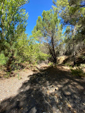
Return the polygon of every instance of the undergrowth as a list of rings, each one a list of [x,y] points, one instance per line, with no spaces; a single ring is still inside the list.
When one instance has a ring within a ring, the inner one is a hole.
[[[85,77],[85,73],[83,71],[80,67],[75,68],[77,69],[72,69],[71,67],[71,71],[72,75],[79,77]]]

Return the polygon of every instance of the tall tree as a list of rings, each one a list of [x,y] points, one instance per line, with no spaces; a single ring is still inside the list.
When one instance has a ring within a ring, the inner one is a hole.
[[[85,1],[83,0],[59,0],[55,1],[53,0],[53,3],[58,7],[54,8],[56,7],[53,8],[58,11],[59,15],[62,19],[61,19],[65,25],[70,25],[71,27],[70,32],[71,36],[70,40],[72,41],[73,45],[73,50],[74,62],[74,66],[75,64],[75,43],[77,44],[79,39],[80,41],[81,39],[84,40],[85,38],[84,39],[85,35],[84,33],[85,29]]]
[[[57,59],[56,60],[57,52],[56,48],[59,43],[58,43],[60,36],[58,36],[62,34],[62,25],[59,25],[59,20],[57,16],[57,12],[54,12],[52,9],[48,11],[43,11],[42,16],[42,17],[39,16],[33,31],[32,32],[33,37],[38,37],[38,41],[40,41],[42,43],[46,43],[47,46],[49,50],[49,52],[52,58],[52,60],[56,65]],[[57,30],[61,29],[60,30],[60,31]]]
[[[20,25],[21,32],[24,31],[25,31],[26,23],[27,17],[28,19],[28,14],[26,14],[25,9],[24,10],[21,6],[28,2],[28,0],[3,0],[5,1],[1,0],[0,3],[1,4],[0,7],[1,11],[0,9],[0,52],[3,52],[5,56],[6,58],[7,56],[7,70],[10,71],[11,71],[11,65],[14,60],[14,57],[17,50],[16,49],[16,43],[17,35],[21,35],[17,33],[17,29]]]
[[[53,3],[58,7],[54,8],[59,12],[59,16],[64,20],[64,24],[65,24],[69,25],[67,24],[72,25],[73,29],[75,25],[76,28],[76,31],[80,32],[83,36],[84,34],[84,36],[81,37],[84,37],[85,36],[84,33],[85,29],[85,1],[83,0],[56,0],[58,1],[53,0]]]

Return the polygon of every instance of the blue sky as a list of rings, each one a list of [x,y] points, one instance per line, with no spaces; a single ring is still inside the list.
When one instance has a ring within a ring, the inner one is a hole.
[[[29,17],[27,21],[28,25],[27,24],[26,32],[28,35],[29,37],[31,34],[31,32],[36,24],[36,20],[38,19],[38,16],[41,16],[44,9],[45,10],[50,10],[51,7],[52,9],[53,2],[52,4],[52,0],[30,0],[30,2],[29,3],[24,5],[24,7],[26,10],[27,13],[28,11]]]

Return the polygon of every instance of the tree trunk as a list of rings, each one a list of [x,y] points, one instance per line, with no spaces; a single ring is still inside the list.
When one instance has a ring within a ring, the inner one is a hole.
[[[12,52],[11,53],[11,55],[7,63],[7,71],[10,72],[12,71],[12,65],[11,67],[13,60],[14,62],[14,50],[13,49],[8,51]],[[10,43],[9,41],[10,47],[12,47],[15,36],[14,38],[14,14],[12,18],[13,22],[13,29],[10,30],[12,31],[8,33],[10,33],[12,37]],[[9,23],[8,30],[10,29],[9,26],[11,26]],[[8,35],[8,37],[9,37],[9,36]]]
[[[76,32],[76,27],[75,25],[73,32],[73,65],[74,67],[76,63],[75,58],[75,38],[74,40]]]
[[[75,48],[74,43],[76,42],[73,42],[73,65],[74,67],[76,63],[75,60]]]
[[[12,71],[12,68],[11,64],[12,66],[12,61],[14,61],[14,53],[13,50],[11,56],[8,60],[7,64],[6,68],[7,66],[7,71],[10,72]]]
[[[53,63],[56,64],[57,63],[56,54],[54,46],[54,41],[53,36],[52,34],[51,41],[52,47],[52,51]]]

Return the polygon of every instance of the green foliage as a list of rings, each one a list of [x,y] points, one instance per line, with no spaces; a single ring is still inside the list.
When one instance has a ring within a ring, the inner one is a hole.
[[[39,53],[37,57],[37,62],[40,61],[38,62],[44,61],[49,58],[49,54],[46,54],[42,52],[39,52]]]
[[[20,77],[19,73],[17,74],[18,80],[22,79],[22,77]]]
[[[26,22],[28,17],[28,15],[25,10],[25,9],[22,8],[22,4],[23,5],[29,1],[27,0],[4,0],[6,1],[1,0],[0,3],[1,4],[0,7],[1,11],[0,9],[0,54],[2,51],[4,55],[7,59],[6,61],[4,60],[2,64],[6,64],[7,70],[10,71],[11,71],[11,69],[15,63],[16,58],[14,57],[16,57],[18,52],[17,43],[17,38],[20,37],[21,33],[24,32],[27,24]]]
[[[63,25],[66,25],[66,29],[64,34],[65,36],[64,42],[65,44],[65,51],[66,55],[73,55],[74,57],[74,63],[75,61],[75,55],[78,53],[79,49],[79,48],[83,48],[84,47],[85,31],[85,2],[82,0],[53,0],[53,2],[56,6],[57,7],[53,6],[53,8],[57,13],[58,11],[58,16],[62,18],[61,20]]]
[[[83,55],[82,55],[78,58],[82,58],[80,59],[85,60],[85,56]]]
[[[20,37],[17,38],[17,46],[16,44],[18,51],[19,49],[18,54],[16,58],[17,59],[17,63],[24,62],[24,61],[28,61],[33,64],[35,64],[39,61],[44,60],[46,59],[48,55],[42,52],[41,52],[40,48],[41,44],[39,43],[37,43],[37,39],[36,38],[31,36],[28,38],[26,34],[23,32]]]
[[[85,12],[84,14],[85,10],[85,4],[83,0],[73,0],[75,1],[71,0],[56,0],[58,1],[53,0],[53,3],[58,7],[54,7],[57,8],[55,9],[59,11],[59,16],[63,18],[64,19],[64,23],[67,24],[71,25],[73,26],[71,27],[76,26],[76,30],[78,31],[83,35],[84,35],[83,31],[85,30],[85,17],[84,19],[85,15]]]
[[[65,66],[67,66],[71,67],[71,64],[69,63],[65,63]]]
[[[48,63],[49,66],[53,66],[53,63],[51,62]]]
[[[3,53],[1,53],[0,56],[0,65],[5,65],[7,61],[7,59]]]
[[[80,67],[75,68],[77,69],[71,69],[71,71],[72,75],[80,77],[85,77],[85,73],[83,71]]]
[[[80,66],[81,68],[85,68],[85,64],[81,64]]]
[[[6,76],[5,74],[4,78],[9,78],[11,73],[12,72],[6,72]]]
[[[32,37],[37,38],[38,42],[42,44],[46,43],[47,46],[45,47],[48,48],[49,52],[49,54],[51,57],[54,63],[56,63],[56,52],[58,51],[57,47],[59,44],[59,42],[62,36],[62,25],[60,25],[60,20],[58,19],[57,12],[52,10],[51,8],[50,10],[46,11],[44,10],[42,13],[42,17],[39,16],[37,22],[36,21],[36,26],[34,28],[32,32]]]

